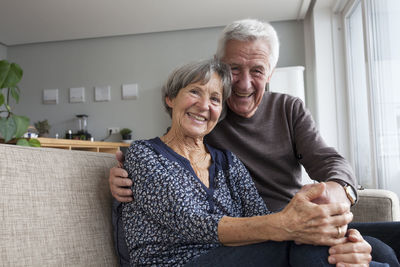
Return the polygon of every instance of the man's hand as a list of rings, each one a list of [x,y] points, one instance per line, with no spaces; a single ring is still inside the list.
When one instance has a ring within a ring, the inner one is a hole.
[[[349,229],[347,233],[347,239],[345,243],[333,246],[329,250],[329,255],[328,260],[330,264],[336,264],[336,266],[368,266],[372,258],[371,253],[372,250],[370,245],[366,242],[358,231],[354,229]]]
[[[347,224],[352,221],[353,216],[350,210],[350,205],[342,203],[319,204],[313,203],[313,199],[320,198],[326,191],[327,183],[321,183],[308,186],[297,193],[283,211],[278,213],[282,216],[280,222],[281,226],[284,230],[282,237],[286,240],[293,240],[298,243],[318,245],[326,245],[331,246],[340,244],[346,241],[345,234],[347,230]]]
[[[128,178],[128,173],[122,168],[124,159],[123,152],[119,151],[115,154],[118,161],[118,165],[110,169],[109,181],[111,193],[116,200],[120,202],[129,202],[133,200],[132,196],[132,192],[130,188],[132,185],[132,180]]]
[[[328,181],[327,183],[326,181],[326,189],[321,196],[313,200],[314,203],[319,204],[340,203],[345,203],[349,205],[350,206],[351,205],[350,201],[347,196],[343,187],[343,186],[336,182],[332,181]],[[307,187],[311,185],[308,185],[304,187]]]

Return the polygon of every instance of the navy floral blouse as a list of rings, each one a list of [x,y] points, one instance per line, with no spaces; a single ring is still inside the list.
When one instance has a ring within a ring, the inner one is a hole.
[[[219,241],[217,232],[219,220],[224,216],[239,217],[245,217],[268,214],[268,210],[258,193],[248,171],[235,155],[230,152],[218,150],[207,145],[207,149],[211,153],[212,163],[209,169],[209,189],[204,185],[196,175],[188,160],[175,152],[158,138],[148,140],[135,141],[128,150],[124,166],[130,177],[134,177],[133,194],[134,201],[127,203],[123,203],[122,218],[126,235],[126,240],[129,251],[131,266],[138,266],[142,265],[151,266],[182,266],[194,258],[212,249],[222,245]]]

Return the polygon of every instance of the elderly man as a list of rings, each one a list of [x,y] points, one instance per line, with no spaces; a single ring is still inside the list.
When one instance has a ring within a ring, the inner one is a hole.
[[[313,203],[322,204],[343,203],[349,207],[356,202],[357,196],[355,187],[356,183],[352,170],[347,161],[332,148],[327,146],[321,137],[310,114],[299,99],[288,95],[265,92],[266,85],[269,81],[278,60],[279,52],[279,42],[275,31],[269,24],[254,20],[244,20],[231,23],[223,30],[218,46],[216,57],[230,65],[233,77],[232,94],[226,103],[228,107],[226,116],[206,138],[206,142],[216,147],[232,151],[244,162],[252,177],[260,194],[271,210],[282,210],[294,195],[300,190],[300,194],[306,192],[312,185],[302,188],[301,181],[301,165],[303,165],[312,179],[326,183],[326,190],[318,197],[312,200]],[[370,253],[371,248],[356,230],[349,230],[347,243],[331,247],[329,262],[335,264],[342,262],[349,263],[368,264],[371,259]],[[113,196],[119,201],[124,202],[132,200],[130,187],[133,181],[126,179],[127,174],[122,168],[113,168],[110,172],[110,186]],[[314,220],[310,220],[310,228],[316,220],[321,219],[320,209],[316,209],[311,205],[303,211],[314,216]],[[368,239],[376,249],[390,250],[387,246],[374,239]],[[116,205],[114,221],[120,240],[121,234],[118,224],[119,213]],[[309,241],[305,233],[298,232],[297,242]],[[337,226],[337,237],[346,232],[346,226],[342,227]],[[284,229],[288,231],[296,231],[295,225],[290,229]],[[117,155],[118,160],[122,161],[121,155]],[[336,214],[332,214],[329,219],[332,220]],[[393,258],[394,264],[398,264],[397,260]],[[293,214],[293,222],[297,215]],[[374,259],[382,262],[386,260]]]

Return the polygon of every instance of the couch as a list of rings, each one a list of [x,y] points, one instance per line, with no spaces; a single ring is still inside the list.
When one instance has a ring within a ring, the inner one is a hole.
[[[0,144],[0,209],[1,213],[0,230],[0,266],[119,266],[114,250],[111,220],[111,208],[112,198],[109,191],[108,182],[109,169],[116,164],[113,154],[45,148],[34,148]],[[361,209],[354,208],[355,220],[365,221],[394,220],[399,220],[399,210],[398,199],[393,193],[385,191],[366,190],[360,194],[361,198],[358,205]],[[363,211],[368,207],[368,212]]]

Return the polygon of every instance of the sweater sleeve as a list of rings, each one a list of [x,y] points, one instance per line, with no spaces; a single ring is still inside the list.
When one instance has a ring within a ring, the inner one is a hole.
[[[150,146],[143,143],[135,142],[129,149],[126,156],[124,167],[127,171],[130,177],[135,177],[134,185],[132,187],[134,201],[132,203],[135,207],[143,210],[149,220],[162,226],[173,232],[178,233],[182,238],[188,242],[203,243],[219,243],[218,234],[218,224],[223,215],[209,214],[196,203],[191,202],[191,194],[194,194],[192,188],[187,185],[186,177],[187,173],[184,169],[172,164],[165,158],[154,152]]]
[[[304,103],[299,99],[296,99],[293,104],[291,113],[292,117],[292,124],[294,136],[295,150],[296,156],[304,167],[311,178],[318,181],[331,181],[338,180],[343,181],[351,185],[356,192],[355,188],[357,183],[352,169],[350,165],[334,148],[327,145],[322,138],[309,111],[304,107]]]
[[[232,182],[232,186],[235,187],[234,191],[236,192],[242,209],[242,217],[249,217],[254,216],[265,215],[270,213],[265,203],[259,194],[253,181],[248,171],[242,162],[234,154],[229,152],[231,156],[230,163],[229,173],[229,178]]]

